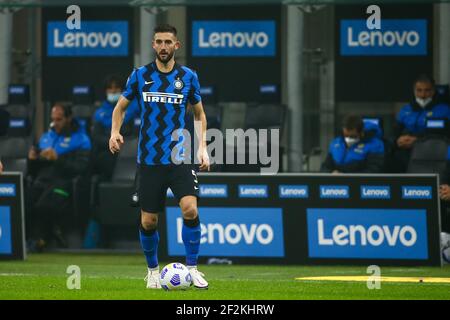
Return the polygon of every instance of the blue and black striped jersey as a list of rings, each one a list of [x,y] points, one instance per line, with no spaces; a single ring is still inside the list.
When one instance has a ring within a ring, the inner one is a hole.
[[[156,63],[152,62],[133,71],[128,79],[125,91],[121,94],[128,100],[137,99],[140,109],[141,120],[137,160],[138,164],[153,165],[165,165],[173,163],[171,156],[173,148],[178,162],[184,160],[184,151],[182,146],[184,141],[183,130],[185,126],[185,116],[187,104],[194,105],[201,101],[199,80],[196,73],[187,67],[175,63],[173,70],[165,73],[158,70]],[[174,140],[171,134],[175,133],[178,138]]]

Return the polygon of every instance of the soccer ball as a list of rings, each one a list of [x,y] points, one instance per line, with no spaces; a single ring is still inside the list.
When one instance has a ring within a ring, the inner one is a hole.
[[[166,290],[186,290],[191,286],[192,282],[192,278],[189,271],[186,266],[180,263],[170,263],[163,268],[160,274],[160,283],[162,288]]]
[[[450,264],[450,248],[449,248],[442,250],[442,256],[445,264]]]
[[[441,233],[441,241],[442,253],[442,257],[445,263],[448,264],[450,263],[450,234],[442,232]]]

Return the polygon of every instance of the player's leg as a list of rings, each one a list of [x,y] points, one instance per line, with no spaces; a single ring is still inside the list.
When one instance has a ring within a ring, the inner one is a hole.
[[[141,207],[141,217],[139,229],[139,235],[141,244],[147,263],[148,268],[147,283],[147,288],[161,288],[159,281],[159,269],[157,253],[159,241],[159,234],[157,229],[158,221],[158,213],[164,209],[165,195],[166,190],[165,183],[165,169],[154,166],[139,166],[140,181],[139,188],[139,196]]]
[[[141,210],[141,224],[139,229],[139,233],[141,245],[148,265],[149,270],[156,270],[158,267],[158,261],[157,252],[159,241],[159,234],[157,229],[158,217],[158,213],[151,213]]]
[[[185,246],[186,254],[186,264],[188,268],[193,266],[197,266],[199,252],[201,232],[200,227],[200,222],[198,214],[197,203],[197,196],[188,195],[182,197],[179,203],[183,218],[182,235],[182,239]]]
[[[441,240],[442,256],[443,258],[445,263],[450,263],[450,208],[449,204],[445,201],[441,201]]]
[[[178,199],[183,218],[182,237],[186,252],[186,265],[190,271],[193,279],[194,286],[198,288],[207,289],[208,287],[208,283],[203,277],[204,275],[197,270],[201,233],[200,223],[197,204],[198,200],[199,192],[198,182],[196,174],[192,166],[186,165],[180,165],[172,168],[170,186],[176,198]]]
[[[197,267],[201,235],[201,229],[197,206],[197,196],[188,195],[180,198],[180,207],[183,215],[182,238],[186,252],[186,265],[190,272],[194,286],[200,289],[208,289],[208,283],[205,279],[203,273],[199,272]]]
[[[159,241],[160,237],[157,229],[158,219],[158,213],[152,213],[141,210],[141,218],[139,230],[139,234],[141,246],[143,250],[147,263],[148,268],[147,283],[147,288],[155,288],[157,289],[161,288],[159,281],[159,269],[158,258],[157,254]]]

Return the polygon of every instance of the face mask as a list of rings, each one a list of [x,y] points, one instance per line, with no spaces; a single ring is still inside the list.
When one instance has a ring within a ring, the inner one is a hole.
[[[111,104],[115,104],[117,103],[119,99],[121,94],[119,93],[108,93],[107,96],[107,101],[111,103]]]
[[[345,141],[348,147],[350,147],[359,142],[359,139],[355,138],[347,137],[345,137]]]
[[[427,105],[432,101],[432,97],[431,99],[430,97],[425,99],[419,98],[416,97],[416,101],[419,106],[423,108]]]

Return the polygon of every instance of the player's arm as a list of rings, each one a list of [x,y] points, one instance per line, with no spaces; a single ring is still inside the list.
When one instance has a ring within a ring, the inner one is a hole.
[[[112,123],[111,134],[109,142],[109,149],[113,154],[120,151],[120,147],[124,142],[122,135],[120,134],[120,130],[123,122],[126,110],[130,104],[129,100],[122,96],[121,96],[114,109],[112,117]]]
[[[207,124],[206,115],[203,108],[202,101],[192,105],[194,115],[195,125],[195,132],[197,136],[199,142],[199,149],[197,155],[200,162],[200,170],[209,170],[209,157],[207,151],[206,136]]]

